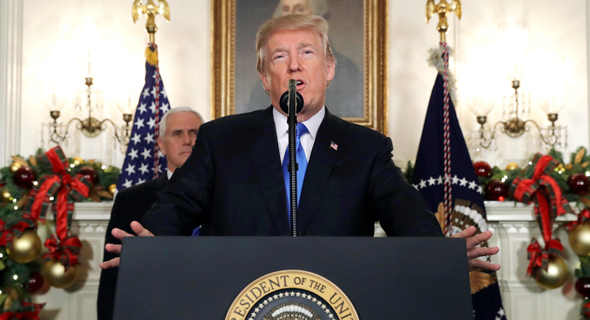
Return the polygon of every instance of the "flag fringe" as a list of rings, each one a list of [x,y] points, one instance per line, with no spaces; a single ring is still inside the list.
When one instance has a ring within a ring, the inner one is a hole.
[[[451,226],[456,228],[459,230],[463,230],[470,226],[476,227],[476,234],[484,232],[488,230],[487,226],[485,210],[475,203],[464,199],[455,199],[451,220],[452,221]],[[481,246],[484,247],[488,247],[487,241],[484,241]]]
[[[428,50],[428,57],[427,61],[428,65],[433,67],[437,69],[438,73],[442,75],[444,74],[444,60],[442,56],[444,51],[444,49],[440,47],[436,48],[432,48]],[[449,69],[448,74],[448,84],[450,96],[456,107],[458,103],[457,97],[456,80],[453,73]],[[454,55],[454,50],[449,46],[449,57]]]
[[[148,46],[145,51],[145,53],[146,61],[151,65],[155,67],[157,67],[158,63],[158,54],[157,50],[153,49],[151,48],[153,47]]]

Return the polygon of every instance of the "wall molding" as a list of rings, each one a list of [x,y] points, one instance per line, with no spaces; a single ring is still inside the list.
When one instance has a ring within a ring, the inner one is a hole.
[[[19,0],[0,0],[0,168],[10,164],[9,159],[10,155],[18,154],[20,150],[21,112],[22,66],[23,10],[23,1]]]
[[[587,50],[586,54],[587,58],[587,74],[588,84],[587,82],[588,88],[587,94],[588,96],[588,104],[587,108],[590,109],[590,39],[588,39],[588,35],[590,35],[590,0],[587,0],[586,3],[586,42]],[[590,129],[588,133],[589,140],[588,140],[590,144]],[[589,113],[588,120],[590,124],[590,111]]]

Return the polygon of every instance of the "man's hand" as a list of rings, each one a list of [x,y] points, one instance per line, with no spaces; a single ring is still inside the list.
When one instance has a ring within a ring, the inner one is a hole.
[[[150,231],[146,229],[137,221],[133,221],[131,224],[132,231],[139,236],[154,236]],[[105,269],[119,267],[120,257],[117,257],[107,261],[100,263],[100,268]],[[112,235],[117,239],[121,240],[125,237],[132,237],[136,235],[133,235],[115,227],[112,231]],[[122,245],[118,245],[109,243],[105,245],[105,249],[111,253],[120,254]]]
[[[476,229],[473,225],[451,237],[466,239],[468,262],[470,271],[476,269],[481,269],[487,271],[498,271],[501,267],[500,265],[477,259],[482,256],[493,255],[497,254],[500,248],[496,247],[486,248],[477,246],[491,238],[492,234],[490,230],[474,236]]]

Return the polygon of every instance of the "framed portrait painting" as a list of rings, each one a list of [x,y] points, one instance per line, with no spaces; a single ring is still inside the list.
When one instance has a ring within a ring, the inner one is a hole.
[[[212,85],[212,114],[214,118],[262,109],[271,105],[270,98],[264,90],[256,68],[256,33],[262,24],[270,18],[286,14],[314,14],[322,16],[328,21],[330,44],[337,62],[335,75],[326,92],[326,107],[334,114],[347,120],[387,134],[386,54],[387,24],[386,18],[387,10],[387,0],[213,0],[212,9],[213,16]]]

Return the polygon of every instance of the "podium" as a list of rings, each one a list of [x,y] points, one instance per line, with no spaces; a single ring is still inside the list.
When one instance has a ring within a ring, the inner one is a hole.
[[[311,319],[413,320],[426,319],[473,320],[473,315],[465,243],[464,239],[434,238],[267,237],[124,237],[113,318],[118,320],[143,319],[249,319],[279,319],[280,313],[290,308],[299,310]],[[279,297],[292,294],[291,302],[281,302]]]

